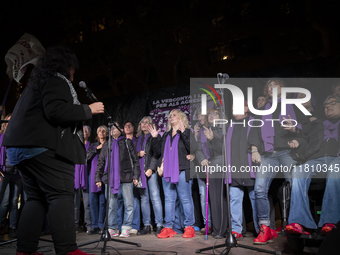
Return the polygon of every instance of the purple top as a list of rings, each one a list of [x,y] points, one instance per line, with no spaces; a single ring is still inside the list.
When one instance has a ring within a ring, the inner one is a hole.
[[[6,163],[6,147],[2,146],[2,142],[4,137],[4,134],[1,134],[0,137],[0,172],[2,169],[3,173],[5,171]]]
[[[144,156],[139,159],[141,174],[142,188],[146,188],[147,186],[147,181],[146,179],[144,166],[145,162],[145,156]],[[141,151],[141,150],[145,151],[145,145],[148,138],[149,134],[146,134],[144,138],[143,144],[142,145],[142,149],[141,148],[141,142],[143,135],[141,135],[138,139],[137,143],[136,148],[137,153]]]
[[[336,139],[334,140],[338,141],[338,131],[340,120],[334,124],[328,120],[325,120],[323,123],[325,127],[324,135],[324,139],[322,140],[327,140],[327,141],[331,138]]]
[[[168,134],[164,148],[163,159],[164,157],[163,168],[163,175],[164,179],[168,182],[171,181],[171,183],[176,184],[178,183],[179,179],[179,169],[178,148],[178,143],[180,136],[181,135],[177,133],[174,138],[172,144],[171,143],[171,139],[170,134]]]
[[[204,133],[203,128],[200,128],[198,135],[199,137],[200,135],[200,140],[202,148],[203,153],[205,156],[207,160],[209,160],[211,156],[211,153],[209,148],[207,144],[207,139]]]
[[[92,193],[96,193],[100,191],[101,191],[101,187],[100,189],[96,184],[95,180],[95,176],[97,169],[98,160],[99,154],[96,154],[93,158],[91,162],[91,174],[90,179],[91,191]],[[94,150],[100,145],[95,145],[91,148]]]

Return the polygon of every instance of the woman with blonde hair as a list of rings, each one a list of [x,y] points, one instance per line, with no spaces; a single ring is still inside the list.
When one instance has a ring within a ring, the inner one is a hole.
[[[168,118],[167,131],[160,140],[158,134],[160,130],[156,130],[155,125],[148,128],[153,138],[151,144],[156,156],[163,159],[163,176],[162,180],[165,199],[165,223],[161,233],[156,236],[159,238],[163,238],[172,237],[177,234],[173,229],[175,216],[175,204],[177,195],[182,205],[185,217],[184,223],[185,227],[184,231],[183,238],[191,238],[195,236],[195,231],[193,227],[195,221],[194,212],[194,206],[190,190],[191,186],[189,183],[190,167],[190,162],[187,157],[190,153],[190,137],[191,133],[187,117],[185,113],[178,109],[174,109],[170,113]]]

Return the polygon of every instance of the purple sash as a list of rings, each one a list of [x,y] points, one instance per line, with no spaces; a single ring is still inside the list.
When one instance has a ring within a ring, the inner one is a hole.
[[[4,137],[4,134],[1,134],[0,137],[0,172],[2,169],[3,173],[5,171],[6,163],[6,147],[2,146],[2,142]]]
[[[209,147],[207,145],[207,139],[204,133],[203,128],[200,128],[198,135],[200,136],[201,145],[202,147],[203,153],[205,156],[208,161],[211,157],[211,153]]]
[[[102,190],[98,187],[95,182],[95,177],[97,169],[98,160],[99,154],[96,154],[93,158],[91,162],[91,174],[90,179],[91,191],[92,193],[96,193]],[[99,145],[96,145],[92,147],[92,149],[96,149]]]
[[[264,124],[261,128],[262,139],[264,143],[265,151],[266,152],[270,152],[274,151],[274,144],[275,128],[272,123],[274,122],[270,121],[266,121],[266,119],[272,119],[272,114],[268,114],[270,115],[264,115],[262,118],[262,122],[263,120]],[[284,116],[287,119],[289,119],[288,115],[290,115],[291,119],[293,119],[297,121],[296,118],[295,112],[293,107],[291,104],[287,104],[289,105],[286,105],[286,115],[282,115],[280,111],[280,113],[279,118],[281,124],[282,121]],[[270,102],[266,104],[265,109],[266,110],[270,109],[271,107],[271,99]],[[301,129],[301,123],[296,126],[300,129]],[[279,100],[278,98],[278,103],[282,102],[281,101],[281,97]]]
[[[324,135],[324,139],[322,140],[327,140],[327,141],[331,138],[336,139],[334,140],[338,141],[338,132],[339,124],[340,120],[334,124],[328,120],[325,120],[323,123],[325,127]]]
[[[114,139],[113,138],[112,145],[111,150],[112,150],[111,154],[110,177],[108,184],[109,182],[109,186],[111,189],[111,193],[116,195],[119,191],[120,187],[120,169],[119,154],[119,150],[118,141],[122,140],[123,139],[127,139],[123,136],[118,137],[120,138]],[[107,174],[108,170],[108,156],[107,156],[105,168],[105,171]]]
[[[164,160],[163,165],[163,175],[164,179],[168,182],[171,181],[171,183],[176,184],[178,183],[179,179],[179,169],[178,148],[178,143],[180,136],[180,134],[176,134],[171,146],[171,133],[169,133],[166,139],[166,143],[165,143],[163,156]]]
[[[145,156],[143,156],[143,157],[139,159],[141,174],[142,188],[146,188],[147,186],[147,182],[145,174],[145,168],[144,170],[145,164]],[[141,148],[141,142],[143,135],[141,135],[138,139],[136,149],[137,153],[141,151],[141,150],[145,151],[145,145],[148,138],[149,134],[146,134],[144,138],[143,144],[142,145],[142,149]]]
[[[75,177],[74,182],[75,180],[75,184],[74,188],[77,189],[81,188],[80,187],[84,189],[87,189],[88,184],[87,166],[87,164],[80,164],[82,165],[76,164],[75,167]],[[86,152],[87,152],[89,148],[90,142],[88,141],[85,146]]]
[[[231,163],[231,140],[234,126],[231,126],[231,124],[228,128],[226,140],[227,158],[227,165]],[[252,167],[252,161],[251,157],[253,156],[251,154],[248,150],[248,160],[250,168]],[[228,178],[230,184],[232,182],[231,173],[230,175],[230,170],[228,167],[229,171]],[[251,170],[250,174],[251,178],[255,178],[256,174]],[[251,128],[252,127],[248,125],[247,134],[247,138],[248,140],[249,133]],[[250,115],[249,120],[253,119],[252,115],[251,117]],[[226,183],[226,180],[225,181]]]

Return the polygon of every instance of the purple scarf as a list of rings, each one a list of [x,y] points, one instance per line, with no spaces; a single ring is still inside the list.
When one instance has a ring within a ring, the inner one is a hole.
[[[325,127],[324,135],[324,139],[322,140],[327,140],[327,141],[331,138],[336,139],[334,140],[338,141],[338,132],[339,124],[340,120],[337,122],[333,124],[331,121],[327,120],[326,119],[323,123]]]
[[[264,143],[265,151],[266,152],[270,152],[274,151],[274,145],[275,127],[272,126],[273,121],[266,121],[266,119],[272,119],[272,114],[268,114],[270,115],[264,115],[262,118],[262,122],[263,120],[264,124],[261,128],[262,139]],[[297,120],[296,119],[296,117],[294,109],[292,105],[288,104],[287,106],[286,104],[286,115],[281,115],[281,111],[279,116],[280,124],[283,120],[283,116],[287,119],[289,119],[288,115],[290,115],[291,119]],[[271,99],[270,102],[266,104],[265,109],[266,110],[267,110],[271,108],[271,101],[272,103]],[[300,129],[301,129],[301,123],[296,126]],[[278,98],[278,103],[282,102],[281,101],[281,97],[279,100]]]
[[[200,128],[198,135],[199,136],[200,136],[201,145],[202,147],[203,153],[205,156],[208,161],[211,157],[211,152],[208,146],[207,145],[207,139],[204,133],[203,128]]]
[[[84,189],[87,189],[88,184],[87,166],[87,164],[80,164],[82,165],[76,164],[75,167],[75,178],[74,180],[75,184],[74,188],[77,189],[81,188],[80,187]],[[88,140],[85,146],[86,152],[88,151],[90,143]]]
[[[165,143],[163,156],[164,160],[163,165],[163,175],[164,179],[168,182],[171,181],[171,183],[176,184],[178,183],[179,179],[179,169],[178,148],[178,143],[180,136],[180,134],[176,134],[171,146],[171,133],[169,133],[166,139],[166,143]]]
[[[4,137],[4,134],[1,134],[0,137],[0,172],[2,169],[3,173],[5,171],[6,163],[6,147],[2,146],[2,142]]]
[[[120,187],[120,171],[119,152],[119,148],[118,141],[122,140],[123,139],[127,139],[123,136],[118,137],[120,138],[114,139],[113,138],[112,145],[111,150],[112,150],[111,154],[111,158],[109,186],[111,189],[111,193],[116,195],[119,191]],[[107,174],[108,170],[108,156],[107,158],[105,167],[105,171]]]
[[[147,182],[145,174],[145,168],[144,170],[145,164],[145,156],[143,156],[143,157],[139,159],[141,174],[142,188],[146,188],[147,186]],[[137,153],[145,150],[145,145],[148,138],[149,134],[146,134],[144,138],[143,144],[141,149],[141,143],[142,137],[145,135],[141,135],[138,139],[136,149]]]
[[[91,174],[90,179],[91,191],[92,193],[96,193],[102,190],[101,189],[96,185],[95,178],[96,173],[97,169],[98,160],[99,154],[96,154],[93,158],[91,162]],[[97,148],[100,145],[96,145],[92,147],[93,150]]]
[[[229,125],[226,138],[227,160],[227,164],[230,164],[231,162],[231,141],[234,125],[233,126]],[[248,150],[248,160],[250,168],[251,168],[252,164],[251,154]],[[256,174],[251,170],[250,174],[251,178],[255,178]],[[247,138],[248,140],[249,133],[251,128],[252,127],[248,125],[247,134]],[[232,181],[230,170],[228,175],[229,177],[228,179],[230,184]],[[252,115],[251,117],[250,115],[249,120],[253,119]],[[226,180],[225,181],[226,183]]]

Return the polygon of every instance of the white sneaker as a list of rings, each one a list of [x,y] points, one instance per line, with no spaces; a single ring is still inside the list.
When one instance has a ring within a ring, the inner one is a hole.
[[[138,234],[138,230],[134,229],[131,229],[129,233],[130,234]]]
[[[119,237],[128,237],[131,235],[129,233],[131,232],[127,229],[122,229],[122,231]]]

